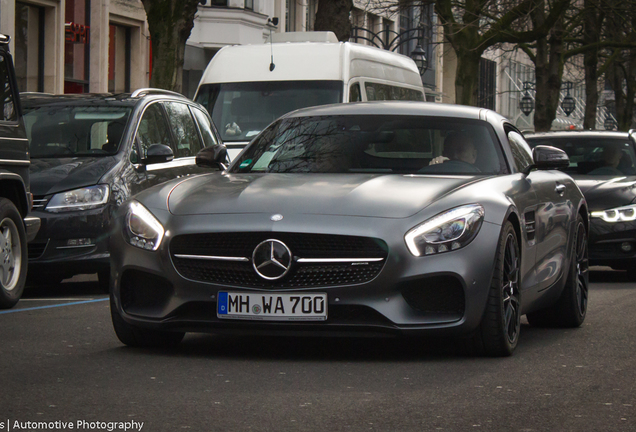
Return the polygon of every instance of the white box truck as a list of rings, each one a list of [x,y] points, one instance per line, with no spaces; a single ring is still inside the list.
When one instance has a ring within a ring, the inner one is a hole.
[[[379,100],[408,100],[425,101],[425,93],[417,67],[410,57],[377,48],[349,42],[339,42],[332,32],[290,32],[274,34],[270,42],[260,45],[227,46],[221,49],[212,59],[205,70],[194,98],[198,102],[207,108],[218,129],[232,159],[263,129],[282,114],[301,108],[324,104]]]

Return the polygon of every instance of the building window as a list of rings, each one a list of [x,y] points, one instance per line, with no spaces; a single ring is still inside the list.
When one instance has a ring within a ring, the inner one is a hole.
[[[296,14],[296,0],[286,0],[286,18],[285,16],[286,22],[285,31],[289,32],[296,31],[296,24],[295,20]]]
[[[478,89],[478,97],[477,106],[488,109],[495,110],[496,80],[496,62],[481,57],[480,64],[480,69]]]
[[[44,91],[44,8],[16,2],[15,21],[15,63],[16,77],[18,84],[18,88],[22,91]]]
[[[64,93],[84,93],[89,91],[89,78],[90,14],[90,0],[66,0],[65,19],[65,72]]]
[[[108,91],[112,93],[130,92],[131,49],[131,28],[111,24],[109,27],[109,57],[108,80]]]
[[[254,0],[245,0],[244,5],[245,9],[252,10],[254,9]]]

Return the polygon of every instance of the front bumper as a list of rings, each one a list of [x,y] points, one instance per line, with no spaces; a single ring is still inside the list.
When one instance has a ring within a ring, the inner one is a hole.
[[[33,216],[41,219],[41,226],[35,237],[29,244],[29,269],[32,274],[44,272],[69,277],[78,274],[90,274],[109,269],[108,239],[111,214],[110,208],[106,206],[101,208],[81,211],[58,213],[52,213],[41,211],[34,211]],[[90,244],[72,244],[79,243],[79,239],[90,239]]]
[[[623,269],[631,268],[636,263],[636,221],[630,222],[617,222],[611,223],[598,218],[590,218],[589,251],[590,265],[600,265]]]
[[[501,226],[485,222],[474,241],[463,249],[432,256],[414,257],[406,249],[401,224],[371,219],[362,223],[358,218],[332,217],[327,225],[323,217],[302,215],[297,218],[287,217],[273,230],[272,225],[260,226],[261,215],[235,215],[231,218],[220,216],[186,216],[174,227],[166,227],[166,237],[158,251],[148,251],[129,245],[124,239],[119,226],[114,229],[111,238],[111,277],[114,306],[127,323],[147,328],[181,331],[263,334],[335,334],[384,333],[395,334],[468,333],[477,327],[483,316],[491,280],[497,244]],[[307,233],[307,227],[339,227],[328,234],[369,237],[369,233],[387,242],[389,252],[383,267],[375,278],[365,283],[336,286],[251,288],[228,284],[208,283],[185,278],[176,269],[169,252],[170,239],[178,234],[209,232],[209,226],[221,232],[236,232],[247,225],[255,232],[271,231],[271,237],[276,239],[277,233]],[[221,291],[260,293],[327,293],[328,316],[326,321],[253,321],[221,319],[217,315],[217,299]]]

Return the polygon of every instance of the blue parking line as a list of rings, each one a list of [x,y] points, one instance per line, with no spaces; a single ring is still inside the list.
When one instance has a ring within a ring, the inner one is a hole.
[[[20,312],[36,310],[43,309],[59,307],[73,305],[90,303],[97,302],[106,301],[110,298],[104,298],[102,299],[91,300],[60,304],[34,307],[21,309],[17,309],[2,311],[0,311],[0,314],[4,314]]]

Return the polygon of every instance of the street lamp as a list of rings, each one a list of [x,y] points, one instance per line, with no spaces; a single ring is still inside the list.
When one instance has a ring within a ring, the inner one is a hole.
[[[535,106],[534,99],[530,96],[529,91],[533,87],[533,83],[529,82],[524,82],[523,85],[524,95],[521,99],[519,105],[521,112],[527,116],[533,111]]]
[[[428,68],[428,61],[426,57],[426,52],[422,48],[420,44],[417,44],[416,48],[411,52],[410,56],[414,61],[418,69],[421,77],[425,73]]]
[[[573,113],[576,107],[575,101],[571,95],[570,97],[570,91],[573,87],[573,83],[568,81],[569,82],[564,82],[565,88],[567,92],[565,97],[563,99],[561,106],[565,114],[569,117],[569,115]]]

